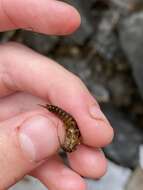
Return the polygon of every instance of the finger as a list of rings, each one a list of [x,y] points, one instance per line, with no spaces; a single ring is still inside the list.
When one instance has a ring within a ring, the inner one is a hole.
[[[63,164],[63,163],[59,157],[52,157],[52,158],[43,164],[33,172],[32,171],[32,175],[36,177],[47,186],[49,190],[74,190],[76,189],[81,190],[85,190],[86,188],[86,186],[84,180],[76,173]]]
[[[40,0],[42,1],[34,0],[28,0],[22,1],[16,0],[10,1],[12,0],[0,0],[0,20],[1,18],[0,27],[0,31],[1,31],[20,28],[31,30],[31,29],[37,32],[49,34],[54,34],[61,35],[68,34],[74,31],[79,26],[80,22],[80,17],[77,11],[71,6],[63,2],[55,0]]]
[[[30,112],[26,114],[22,114],[12,119],[0,123],[0,172],[0,189],[6,189],[14,184],[26,174],[28,173],[40,164],[46,159],[57,152],[59,145],[57,134],[57,124],[55,119],[51,116],[41,111],[36,111],[34,112]]]
[[[1,98],[0,99],[0,121],[3,121],[11,118],[17,115],[18,114],[23,113],[27,111],[38,109],[40,108],[39,104],[41,105],[45,105],[46,103],[46,102],[38,97],[32,95],[24,92],[19,92],[15,93],[12,93],[14,94]]]
[[[15,91],[26,91],[36,96],[38,96],[62,108],[74,116],[78,123],[81,131],[84,143],[90,146],[94,146],[99,147],[104,146],[112,140],[113,136],[113,130],[104,115],[101,111],[95,100],[81,81],[74,75],[69,72],[53,61],[44,57],[44,56],[37,54],[31,50],[20,45],[16,45],[12,43],[0,48],[1,64],[3,71],[2,81],[0,85],[1,92],[5,92],[6,90],[10,89],[7,93]],[[24,66],[26,62],[26,67]]]
[[[106,173],[107,167],[107,162],[103,153],[101,150],[89,147],[82,145],[80,145],[76,151],[70,154],[68,154],[69,161],[71,168],[82,176],[86,177],[91,178],[97,179],[101,177]]]

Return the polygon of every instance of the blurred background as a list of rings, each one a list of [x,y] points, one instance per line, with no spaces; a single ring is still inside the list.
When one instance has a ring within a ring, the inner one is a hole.
[[[114,190],[139,190],[143,189],[143,103],[143,0],[67,0],[67,2],[75,6],[80,12],[82,19],[82,23],[80,29],[72,35],[64,37],[52,36],[48,36],[22,30],[13,31],[2,33],[0,35],[0,41],[5,42],[10,40],[19,42],[24,44],[44,55],[52,58],[57,61],[66,68],[80,77],[84,82],[93,95],[97,99],[101,106],[103,111],[111,122],[115,132],[115,137],[113,143],[104,149],[104,151],[109,161],[109,167],[108,172],[105,177],[98,181],[91,180],[87,180],[89,190],[103,190],[107,189]],[[25,189],[36,190],[45,190],[45,187],[41,185],[38,181],[27,176],[25,179],[10,189],[11,190],[21,190]]]

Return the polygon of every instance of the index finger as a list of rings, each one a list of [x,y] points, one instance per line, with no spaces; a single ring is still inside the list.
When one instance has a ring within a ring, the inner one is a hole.
[[[16,0],[0,0],[0,31],[2,31],[21,28],[47,34],[52,34],[61,35],[68,34],[76,30],[80,23],[80,16],[76,9],[69,5],[63,2],[55,0],[26,0],[22,1]]]
[[[15,91],[25,91],[42,98],[49,102],[62,108],[66,111],[70,113],[76,119],[81,131],[84,142],[88,145],[93,146],[99,147],[104,146],[109,143],[112,139],[113,135],[113,131],[109,123],[100,109],[96,102],[80,79],[79,79],[74,75],[66,70],[62,67],[53,61],[43,56],[38,54],[31,50],[21,45],[16,45],[14,43],[7,45],[3,45],[0,49],[0,58],[1,56],[0,65],[1,66],[0,70],[2,74],[0,84],[0,92],[9,93]]]

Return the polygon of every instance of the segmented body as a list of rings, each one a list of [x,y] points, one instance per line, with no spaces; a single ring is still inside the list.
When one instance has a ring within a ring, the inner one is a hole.
[[[66,132],[65,139],[63,144],[62,147],[65,152],[74,152],[72,151],[76,150],[77,145],[80,144],[80,137],[81,135],[76,121],[71,115],[60,108],[56,106],[52,105],[48,105],[48,103],[46,106],[42,106],[47,109],[51,112],[53,113],[59,118],[63,121]]]

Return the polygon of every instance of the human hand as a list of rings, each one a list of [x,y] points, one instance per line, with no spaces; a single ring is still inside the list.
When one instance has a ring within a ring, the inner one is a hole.
[[[14,43],[7,43],[0,46],[0,100],[0,190],[6,189],[14,184],[27,174],[31,175],[37,178],[51,190],[73,190],[71,189],[85,190],[86,186],[81,176],[93,178],[99,178],[105,173],[107,166],[106,160],[100,148],[111,142],[113,135],[113,131],[110,125],[100,109],[97,103],[80,80],[74,75],[69,72],[53,61],[21,45]],[[27,0],[23,1],[15,0],[0,0],[0,19],[1,17],[0,28],[1,31],[18,28],[32,29],[35,31],[47,34],[58,34],[62,35],[71,33],[80,25],[80,17],[76,10],[70,6],[62,2],[54,0]],[[82,135],[83,144],[79,146],[75,152],[68,154],[68,158],[71,169],[64,164],[57,153],[59,146],[58,134],[62,142],[64,138],[64,130],[61,122],[53,115],[44,109],[38,107],[38,103],[43,104],[48,103],[57,105],[73,115],[77,122]]]

